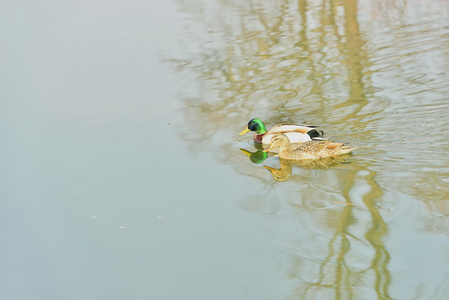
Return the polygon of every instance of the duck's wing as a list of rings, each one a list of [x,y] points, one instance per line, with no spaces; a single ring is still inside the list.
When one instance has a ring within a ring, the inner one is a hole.
[[[344,143],[335,142],[328,141],[322,143],[326,143],[326,150],[328,150],[335,155],[347,154],[357,148],[353,146],[347,145]]]
[[[304,155],[305,154],[315,154],[327,148],[327,142],[323,141],[308,141],[300,144],[299,144],[298,148],[292,149],[292,154]]]
[[[318,126],[313,126],[294,124],[279,124],[269,129],[266,134],[272,134],[272,135],[280,133],[284,133],[294,132],[303,134],[307,134],[308,131],[312,130]]]
[[[295,144],[310,141],[312,140],[310,136],[306,133],[294,132],[286,132],[283,134],[287,136],[287,137],[290,141],[290,143]],[[262,141],[263,144],[270,144],[272,137],[276,134],[268,134],[268,133],[263,136]]]
[[[317,137],[322,136],[322,134],[313,128],[317,126],[312,126],[293,124],[279,124],[270,129],[263,137],[262,144],[270,144],[272,137],[276,134],[282,133],[287,136],[291,143],[299,143],[309,141]]]
[[[326,148],[330,150],[334,150],[339,148],[343,146],[345,144],[343,143],[328,141],[329,142],[325,142]]]
[[[293,124],[279,124],[270,129],[266,134],[273,135],[279,133],[283,133],[287,135],[292,143],[296,143],[301,142],[313,140],[328,140],[324,137],[324,132],[316,129],[318,126],[307,125]],[[300,136],[304,135],[304,137]]]

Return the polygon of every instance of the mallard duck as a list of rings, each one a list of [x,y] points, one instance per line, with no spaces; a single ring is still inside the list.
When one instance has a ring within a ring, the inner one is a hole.
[[[268,148],[263,151],[266,152],[272,150],[273,148],[280,147],[279,154],[278,154],[280,158],[288,160],[319,159],[319,158],[330,157],[336,156],[348,153],[357,148],[357,147],[348,146],[343,143],[339,143],[330,141],[309,141],[298,144],[300,145],[296,148],[292,148],[289,140],[285,134],[282,133],[274,135]]]
[[[263,122],[258,118],[254,118],[249,121],[247,127],[238,135],[242,135],[250,131],[255,131],[254,138],[255,143],[264,144],[270,144],[272,138],[275,134],[282,133],[287,136],[291,143],[296,143],[314,140],[324,140],[323,136],[323,132],[315,129],[318,126],[313,126],[293,124],[280,124],[275,126],[267,131],[265,126]]]

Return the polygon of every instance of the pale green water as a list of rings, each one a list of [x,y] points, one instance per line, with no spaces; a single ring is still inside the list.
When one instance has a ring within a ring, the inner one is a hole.
[[[449,2],[445,1],[278,1],[274,3],[215,1],[116,1],[78,2],[34,1],[6,1],[0,11],[2,30],[0,126],[2,191],[0,205],[0,299],[446,299],[449,294],[449,170],[447,134],[449,127]],[[281,167],[279,160],[271,157],[255,165],[239,149],[255,150],[250,136],[237,136],[251,117],[261,117],[269,127],[280,122],[317,123],[329,138],[361,146],[345,161],[326,168],[313,169],[285,165],[280,183],[262,166]]]

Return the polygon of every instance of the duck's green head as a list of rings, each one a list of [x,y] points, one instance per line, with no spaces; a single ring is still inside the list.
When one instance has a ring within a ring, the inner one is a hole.
[[[247,127],[238,135],[242,135],[250,131],[253,131],[257,133],[258,134],[262,134],[267,132],[266,128],[264,124],[260,119],[256,118],[249,120]]]

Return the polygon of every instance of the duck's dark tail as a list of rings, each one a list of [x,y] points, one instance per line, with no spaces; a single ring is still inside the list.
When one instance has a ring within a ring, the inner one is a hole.
[[[319,131],[315,129],[311,129],[313,130],[309,130],[307,133],[313,141],[314,140],[328,140],[324,137],[324,133],[323,131]]]

